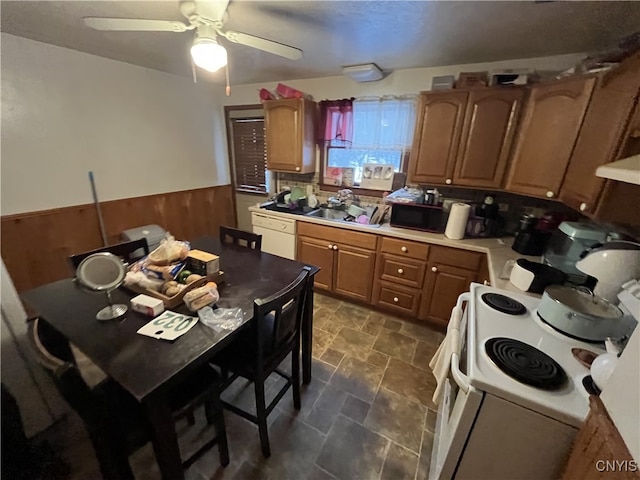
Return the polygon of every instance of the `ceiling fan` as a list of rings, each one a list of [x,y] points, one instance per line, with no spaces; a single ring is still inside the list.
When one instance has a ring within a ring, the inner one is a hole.
[[[178,21],[91,17],[86,17],[82,20],[88,27],[103,31],[167,31],[179,33],[192,30],[196,32],[190,51],[194,64],[208,71],[214,72],[227,65],[227,50],[219,43],[218,38],[222,37],[232,42],[255,48],[296,61],[302,57],[302,50],[280,43],[244,33],[232,31],[226,31],[222,29],[229,0],[204,1],[197,6],[195,1],[180,1],[180,12],[188,20],[188,24]]]

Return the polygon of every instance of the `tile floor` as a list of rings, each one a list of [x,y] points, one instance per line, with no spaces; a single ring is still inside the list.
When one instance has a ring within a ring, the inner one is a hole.
[[[435,419],[435,405],[430,401],[436,384],[427,364],[444,336],[426,327],[325,296],[315,295],[313,381],[302,389],[302,410],[294,411],[290,390],[269,417],[272,456],[267,460],[261,457],[257,427],[237,416],[225,411],[230,450],[231,464],[225,469],[220,467],[216,448],[206,453],[186,471],[186,479],[283,480],[320,480],[427,479]],[[42,436],[69,466],[72,479],[100,479],[93,451],[78,417],[72,413]],[[136,477],[145,480],[160,477],[151,446],[148,444],[129,458]],[[223,395],[224,399],[246,409],[254,410],[252,385],[238,379]],[[178,426],[182,448],[187,448],[208,432],[203,412],[199,412],[196,427]],[[281,380],[275,376],[269,379],[267,395],[274,396]],[[290,369],[290,360],[282,367]]]

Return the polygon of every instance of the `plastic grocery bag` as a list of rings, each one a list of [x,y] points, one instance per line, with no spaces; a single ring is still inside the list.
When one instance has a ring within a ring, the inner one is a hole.
[[[243,320],[243,314],[241,308],[218,308],[214,310],[211,307],[207,306],[198,310],[199,319],[202,323],[216,331],[227,330],[233,330],[240,326]]]

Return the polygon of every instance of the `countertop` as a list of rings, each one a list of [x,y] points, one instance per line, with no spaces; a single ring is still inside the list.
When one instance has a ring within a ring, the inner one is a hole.
[[[540,257],[522,255],[511,249],[513,237],[495,238],[471,238],[459,240],[449,239],[443,234],[424,232],[408,229],[392,227],[387,223],[377,227],[346,222],[341,222],[319,218],[274,211],[270,211],[254,206],[248,208],[252,212],[258,212],[273,217],[286,218],[305,222],[375,234],[437,245],[445,246],[479,252],[487,254],[489,272],[491,285],[497,288],[526,294],[506,280],[498,278],[507,261],[523,258],[533,261],[540,262]]]

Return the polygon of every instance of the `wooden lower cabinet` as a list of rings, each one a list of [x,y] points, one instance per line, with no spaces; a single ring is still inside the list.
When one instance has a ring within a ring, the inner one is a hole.
[[[375,264],[375,252],[365,249],[339,244],[334,252],[335,267],[334,282],[334,292],[344,296],[353,298],[360,301],[369,302],[371,298],[372,282]]]
[[[319,240],[314,238],[299,236],[297,240],[297,259],[302,262],[314,265],[320,267],[320,271],[315,276],[314,285],[319,288],[331,291],[333,288],[333,273],[334,251],[328,247],[328,242],[324,240]]]
[[[394,311],[400,314],[416,317],[420,304],[421,291],[417,289],[382,281],[376,281],[373,296],[373,305]]]
[[[456,302],[459,295],[469,290],[469,285],[475,280],[477,273],[474,271],[448,265],[444,265],[433,262],[429,262],[425,289],[423,295],[418,318],[422,320],[428,320],[442,325],[446,325],[450,319],[451,311]]]

